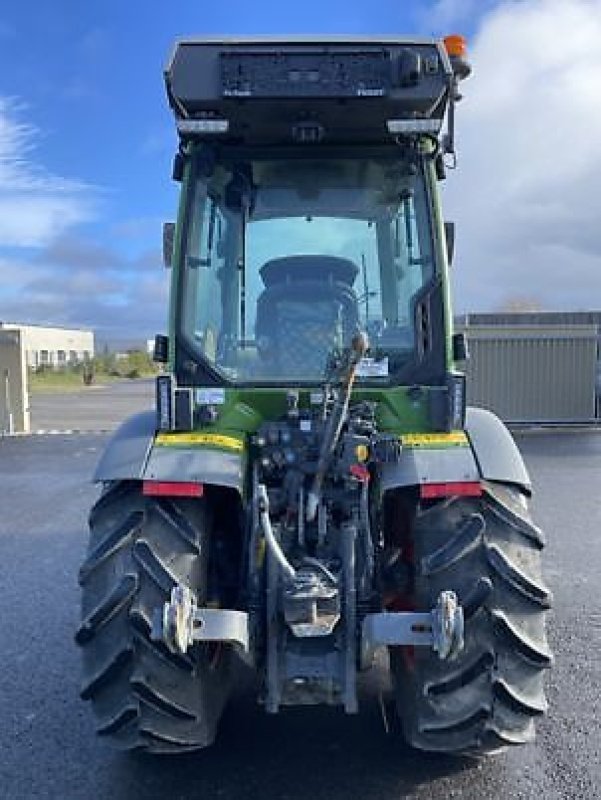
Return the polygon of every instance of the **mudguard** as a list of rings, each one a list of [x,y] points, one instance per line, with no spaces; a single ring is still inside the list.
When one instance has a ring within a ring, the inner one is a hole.
[[[531,489],[531,482],[520,453],[511,435],[501,420],[491,412],[482,409],[467,408],[465,432],[408,434],[401,437],[402,447],[400,459],[395,464],[383,464],[381,475],[382,492],[399,487],[433,483],[473,482],[483,479],[487,481],[509,483],[520,487],[529,493]]]
[[[381,491],[402,487],[430,483],[472,482],[480,480],[480,473],[467,436],[463,431],[450,433],[430,433],[410,434],[401,436],[402,449],[399,460],[395,463],[383,464],[381,472]]]
[[[133,480],[142,478],[153,441],[156,429],[156,413],[154,409],[136,414],[130,417],[115,431],[101,457],[93,477],[94,482],[120,480]]]
[[[531,488],[531,480],[515,441],[502,421],[492,412],[478,408],[468,407],[466,414],[466,431],[482,478],[486,480],[509,483],[519,486],[530,494]]]
[[[244,492],[245,450],[243,440],[233,436],[216,433],[189,432],[191,433],[165,433],[157,436],[150,452],[143,474],[144,479],[160,481],[190,481],[236,489],[240,493]]]
[[[244,446],[242,440],[219,434],[190,433],[156,434],[156,411],[146,411],[128,418],[113,435],[100,459],[93,478],[95,482],[125,480],[191,481],[232,488],[242,493],[244,481]]]

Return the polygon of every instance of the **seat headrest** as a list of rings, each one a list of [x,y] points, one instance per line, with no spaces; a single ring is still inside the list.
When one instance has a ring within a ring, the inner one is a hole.
[[[346,258],[315,254],[317,255],[297,255],[273,259],[265,263],[260,270],[260,274],[265,286],[270,287],[286,283],[294,283],[307,281],[329,283],[333,281],[345,284],[351,287],[356,279],[358,268],[353,262]]]

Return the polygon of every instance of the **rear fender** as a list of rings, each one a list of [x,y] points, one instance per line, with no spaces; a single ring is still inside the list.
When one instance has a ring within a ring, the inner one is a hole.
[[[184,434],[169,434],[175,443],[168,446],[161,445],[161,436],[156,437],[156,411],[149,411],[137,414],[127,419],[114,433],[101,457],[93,477],[94,482],[104,482],[122,480],[189,481],[236,489],[241,494],[244,487],[244,452],[242,447],[230,451],[194,445],[185,445]]]
[[[402,448],[399,460],[395,463],[382,465],[381,478],[381,487],[383,492],[402,487],[433,483],[474,482],[481,479],[477,463],[467,438],[461,431],[457,433],[424,434],[402,437]]]
[[[501,420],[493,413],[484,409],[468,407],[466,414],[466,431],[482,478],[488,481],[514,484],[530,495],[532,486],[529,475],[520,452],[510,432]]]
[[[407,435],[402,437],[403,445],[400,457],[396,463],[382,465],[381,486],[383,492],[397,488],[432,483],[472,482],[482,480],[513,484],[529,494],[531,490],[531,482],[521,455],[510,433],[501,420],[491,412],[481,409],[467,408],[465,434],[461,432]]]
[[[134,480],[142,478],[154,439],[156,428],[156,411],[146,411],[131,416],[116,430],[104,451],[96,468],[93,479],[96,482],[102,482],[120,480]]]
[[[164,446],[160,443],[161,437],[157,438],[151,449],[143,474],[143,479],[159,481],[189,481],[235,489],[240,495],[243,491],[245,459],[243,450],[234,450],[230,451],[182,444]],[[170,434],[170,438],[176,438],[179,434]],[[188,436],[181,433],[182,437]]]

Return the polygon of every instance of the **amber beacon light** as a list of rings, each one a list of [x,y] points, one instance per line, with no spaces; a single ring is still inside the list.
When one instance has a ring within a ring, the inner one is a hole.
[[[467,59],[467,44],[464,36],[457,34],[453,34],[445,37],[443,43],[449,57],[454,74],[457,80],[460,81],[468,77],[471,72],[471,67]],[[456,100],[460,99],[458,94]]]
[[[457,34],[452,34],[444,37],[444,46],[449,56],[464,57],[467,55],[467,43],[464,36]]]

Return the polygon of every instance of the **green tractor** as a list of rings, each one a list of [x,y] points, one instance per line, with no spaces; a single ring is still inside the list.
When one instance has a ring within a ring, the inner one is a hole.
[[[259,700],[271,715],[287,706],[327,704],[358,712],[357,675],[383,656],[390,673],[390,694],[407,742],[421,750],[478,754],[533,740],[535,718],[545,712],[543,676],[551,660],[544,630],[550,597],[541,577],[542,534],[529,517],[530,479],[513,439],[499,419],[488,411],[466,407],[465,377],[456,367],[466,356],[465,340],[454,332],[448,285],[453,229],[441,216],[437,186],[454,154],[454,113],[460,80],[470,73],[461,36],[439,40],[402,38],[204,39],[178,42],[164,76],[179,138],[173,177],[182,184],[178,224],[164,226],[164,250],[172,272],[169,336],[157,336],[156,359],[169,365],[156,381],[156,410],[130,417],[113,436],[95,472],[103,492],[90,513],[90,544],[80,574],[83,619],[75,638],[83,651],[83,698],[91,701],[99,734],[119,748],[176,754],[212,744],[222,711],[241,665],[255,673]]]

